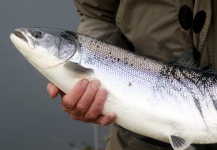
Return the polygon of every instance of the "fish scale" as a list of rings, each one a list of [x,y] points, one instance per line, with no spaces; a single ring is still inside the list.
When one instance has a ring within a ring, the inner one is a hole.
[[[191,143],[204,144],[217,142],[217,89],[217,74],[204,70],[186,68],[178,64],[174,64],[163,62],[146,57],[139,56],[131,52],[87,36],[69,31],[45,28],[20,28],[15,30],[11,35],[11,40],[18,49],[28,60],[37,69],[46,77],[64,92],[67,93],[71,90],[79,80],[83,78],[100,80],[102,87],[106,88],[109,93],[102,112],[104,114],[111,112],[115,112],[117,116],[115,123],[133,132],[165,142],[171,143],[174,150],[183,150],[191,145]],[[38,32],[40,36],[34,37]]]
[[[196,120],[191,121],[192,117],[188,118],[184,117],[182,121],[187,120],[192,123],[192,128],[194,128],[198,122],[201,124],[201,128],[205,130],[205,126],[203,120],[200,115],[197,115],[200,111],[195,103],[194,98],[197,92],[202,90],[197,88],[197,85],[191,84],[191,82],[196,82],[197,78],[191,81],[192,77],[198,77],[202,76],[201,74],[191,73],[185,68],[182,73],[180,70],[177,74],[166,72],[169,79],[162,80],[162,74],[159,74],[166,66],[169,70],[169,65],[165,66],[161,65],[156,61],[151,60],[147,58],[146,59],[142,58],[138,59],[138,57],[132,54],[125,51],[121,54],[120,49],[113,49],[107,46],[104,47],[104,49],[95,49],[91,47],[85,47],[85,44],[81,46],[84,56],[87,55],[87,58],[92,61],[95,59],[98,59],[93,63],[88,63],[83,56],[84,63],[81,63],[82,66],[93,68],[97,77],[96,78],[102,81],[106,80],[102,77],[97,76],[98,69],[101,69],[103,64],[108,64],[104,67],[108,70],[116,70],[119,74],[107,72],[110,77],[111,78],[107,79],[108,83],[106,83],[106,88],[114,86],[114,85],[109,84],[109,81],[115,81],[111,83],[118,83],[123,85],[117,85],[111,93],[112,93],[122,87],[123,93],[119,92],[121,96],[122,95],[128,92],[127,97],[131,97],[130,98],[132,102],[135,97],[137,98],[136,94],[140,95],[139,99],[144,99],[140,97],[146,97],[146,99],[150,99],[151,104],[143,102],[143,104],[150,107],[149,109],[153,111],[155,107],[156,109],[156,104],[160,102],[158,110],[163,110],[157,114],[160,114],[157,119],[160,120],[160,116],[168,116],[171,114],[175,113],[178,115],[172,115],[181,118],[182,115],[185,114],[184,116],[189,116],[193,111],[189,111],[189,109],[195,109],[195,116],[198,116]],[[95,57],[90,57],[91,54],[95,53],[95,50],[98,55],[100,53],[101,55],[112,54],[112,58],[117,57],[122,61],[115,63],[111,59],[105,60],[98,60],[99,58],[103,58],[103,56]],[[130,59],[132,60],[136,60],[135,64],[150,64],[148,66],[144,65],[142,67],[136,66],[132,66],[131,69],[130,63],[123,61],[127,54],[130,60],[129,54],[135,59]],[[122,79],[127,82],[131,82],[134,87],[135,91],[125,88],[122,86],[128,84],[123,84]],[[184,107],[180,108],[178,112],[170,108],[175,108],[179,105],[183,104],[183,101],[188,100],[191,96],[191,101],[187,103]],[[163,107],[161,98],[168,100],[167,106]],[[88,41],[88,36],[85,41],[79,41],[83,43],[95,42],[90,37],[90,41]],[[151,95],[147,96],[146,94],[147,89],[153,89]],[[99,74],[103,75],[107,74],[99,70]],[[141,85],[141,82],[147,85],[143,88]],[[132,76],[127,75],[130,69]],[[122,97],[117,94],[112,97]],[[170,117],[172,118],[169,120],[176,120],[177,118]],[[180,78],[184,79],[181,83],[181,80],[176,80]],[[180,92],[175,91],[179,87]],[[201,96],[201,100],[203,100],[205,96]],[[121,79],[119,78],[115,79],[116,76],[123,78]],[[184,108],[189,105],[188,109]],[[150,68],[151,72],[147,72]],[[174,81],[172,85],[170,81]],[[144,115],[148,113],[144,111]],[[143,62],[139,62],[140,59]],[[111,68],[106,66],[112,66]],[[204,86],[203,84],[198,86]],[[137,67],[139,71],[136,70]],[[90,44],[91,46],[94,44]],[[86,55],[86,51],[88,51]],[[144,63],[144,59],[146,62]]]

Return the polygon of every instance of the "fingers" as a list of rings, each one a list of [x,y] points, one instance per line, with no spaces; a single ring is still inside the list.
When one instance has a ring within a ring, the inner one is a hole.
[[[62,106],[63,110],[65,110],[67,112],[71,112],[73,108],[74,109],[75,108],[78,102],[81,98],[85,91],[89,83],[90,82],[86,79],[83,79],[81,80],[76,84],[74,88],[71,92],[67,94],[62,96]]]
[[[86,90],[82,96],[77,104],[75,109],[73,110],[71,114],[75,119],[80,119],[78,118],[82,119],[88,110],[91,105],[94,100],[95,102],[95,97],[100,85],[100,82],[97,80],[92,80],[94,81],[90,81],[90,83],[88,85]],[[83,118],[86,119],[88,118]]]
[[[115,113],[110,113],[106,115],[101,115],[102,110],[108,93],[105,89],[100,89],[100,82],[96,80],[90,81],[90,82],[86,79],[82,79],[82,80],[78,82],[74,88],[70,93],[66,95],[59,90],[54,84],[50,83],[48,83],[47,87],[47,91],[52,98],[58,97],[57,96],[59,92],[62,98],[62,109],[70,114],[73,119],[78,120],[85,122],[89,122],[97,124],[104,126],[111,124],[115,120],[116,116]]]
[[[96,123],[102,125],[107,125],[113,122],[115,118],[115,114],[113,113],[106,115],[101,115],[102,110],[108,93],[105,89],[100,89],[100,82],[97,80],[90,81],[90,82],[86,79],[82,79],[82,80],[78,82],[72,91],[66,95],[65,94],[62,98],[62,109],[70,114],[73,119],[75,120],[79,120],[85,122]]]
[[[53,83],[48,83],[47,86],[47,91],[51,98],[54,98],[58,96],[59,90]]]
[[[96,120],[98,118],[102,111],[103,107],[104,104],[107,97],[107,91],[104,89],[99,89],[97,92],[94,100],[86,113],[84,117],[85,119]]]
[[[112,112],[111,113],[104,115],[100,115],[94,123],[98,124],[102,126],[106,126],[114,122],[116,118],[116,114]]]

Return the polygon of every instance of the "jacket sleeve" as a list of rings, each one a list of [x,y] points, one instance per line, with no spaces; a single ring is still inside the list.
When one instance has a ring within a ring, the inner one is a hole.
[[[116,0],[73,0],[76,7],[77,7],[79,14],[81,17],[80,24],[79,22],[78,32],[87,35],[97,38],[102,40],[116,45],[120,45],[120,40],[122,35],[120,31],[115,24],[116,11],[117,11],[119,4]]]

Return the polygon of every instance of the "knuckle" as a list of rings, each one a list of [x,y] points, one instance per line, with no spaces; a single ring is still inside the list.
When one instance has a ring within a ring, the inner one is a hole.
[[[90,89],[92,90],[88,90],[87,93],[87,97],[92,98],[94,98],[96,95],[96,90]]]
[[[96,106],[91,106],[90,110],[90,114],[97,114],[101,113],[102,109],[100,106],[99,108],[97,104]]]
[[[101,110],[103,108],[104,102],[105,101],[101,101],[101,100],[96,98],[92,106],[92,109],[99,110]]]
[[[85,92],[86,88],[80,87],[78,87],[75,91],[76,94],[81,95]]]
[[[97,118],[98,116],[99,115],[93,112],[90,112],[86,114],[84,118],[88,120],[93,120]]]
[[[101,100],[99,101],[102,103],[104,103],[105,99],[106,100],[108,93],[105,89],[100,89],[97,94],[97,98]]]
[[[102,126],[106,126],[110,124],[114,121],[111,117],[107,116],[104,116],[100,117],[98,120],[97,118],[97,123]]]
[[[81,118],[76,115],[71,113],[70,117],[74,120],[81,120],[79,119]]]
[[[90,86],[93,87],[91,88],[97,90],[100,86],[100,81],[98,80],[93,80],[90,82]]]
[[[103,107],[103,103],[100,101],[94,101],[94,103],[90,106],[88,115],[89,114],[100,114],[102,111]]]
[[[64,106],[69,108],[73,108],[75,105],[73,98],[64,97],[62,100],[62,105],[64,105]]]
[[[68,110],[63,104],[62,106],[62,110],[64,110],[66,112],[70,112],[69,108]]]
[[[87,110],[85,106],[81,105],[77,105],[76,110],[78,113],[84,114]]]
[[[62,105],[66,106],[69,105],[70,105],[69,99],[65,97],[62,99]]]

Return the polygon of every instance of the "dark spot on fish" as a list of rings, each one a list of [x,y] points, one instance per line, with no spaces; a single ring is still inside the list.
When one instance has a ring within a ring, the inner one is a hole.
[[[123,62],[124,60],[124,64],[128,64],[128,58],[126,57],[125,56]]]
[[[194,100],[195,104],[199,111],[202,117],[203,118],[204,118],[203,114],[202,109],[201,107],[198,99],[194,98]]]
[[[217,100],[213,100],[213,103],[216,110],[217,110]]]
[[[212,85],[217,83],[217,76],[214,74],[210,73],[200,70],[194,70],[185,68],[181,66],[175,65],[170,65],[166,66],[163,66],[160,71],[160,73],[163,77],[167,78],[171,78],[171,77],[181,82],[181,77],[183,77],[189,81],[190,82],[194,84],[199,84],[204,86],[204,88],[205,88]]]
[[[213,93],[213,91],[208,90],[208,91],[210,95],[214,106],[217,111],[217,101],[216,97]],[[214,93],[215,93],[215,92],[214,91]]]
[[[130,82],[129,81],[128,86],[132,86],[132,83]]]

